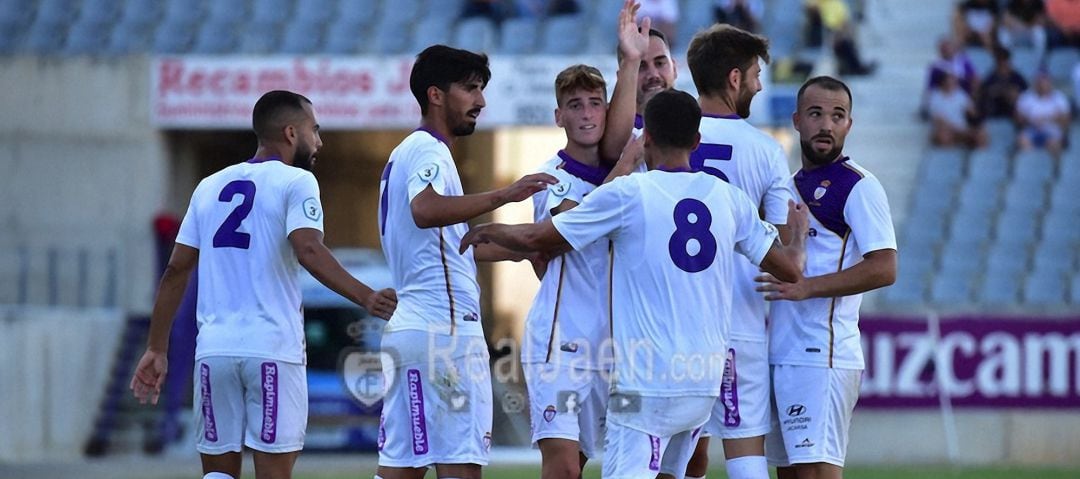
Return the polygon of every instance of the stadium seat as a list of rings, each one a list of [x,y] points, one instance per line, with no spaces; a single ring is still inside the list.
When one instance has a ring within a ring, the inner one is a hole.
[[[579,53],[585,48],[585,33],[589,27],[585,20],[584,15],[562,15],[550,18],[543,26],[541,36],[541,41],[539,53],[553,55],[566,55]]]
[[[225,1],[219,1],[211,0],[207,6],[208,8],[206,21],[221,24],[233,24],[242,23],[250,20],[247,2]],[[256,4],[265,2],[268,0],[256,0]]]
[[[1077,194],[1080,190],[1080,180],[1076,181],[1070,181],[1066,178],[1060,177],[1051,189],[1050,200],[1050,209],[1066,212],[1080,213],[1080,199],[1078,199]]]
[[[1010,183],[1006,188],[1004,198],[1004,207],[1005,211],[1025,212],[1031,214],[1038,214],[1037,212],[1044,209],[1046,205],[1045,198],[1045,190],[1041,188],[1031,188],[1024,184],[1020,183]]]
[[[934,248],[942,244],[945,238],[946,224],[946,219],[944,215],[917,214],[909,218],[901,235],[905,248]]]
[[[961,277],[939,274],[932,279],[930,290],[930,298],[933,303],[944,306],[961,306],[970,304],[973,291],[971,280],[967,277]]]
[[[1013,163],[1013,173],[1012,177],[1016,182],[1033,187],[1043,187],[1054,175],[1055,166],[1054,161],[1050,154],[1044,150],[1031,150],[1018,153]]]
[[[296,5],[296,22],[306,25],[319,26],[324,26],[337,14],[338,4],[338,0],[303,0]]]
[[[536,20],[529,18],[519,18],[506,19],[501,28],[499,52],[505,54],[529,54],[533,53],[535,46],[535,38],[537,37],[538,23]]]
[[[998,216],[995,231],[995,243],[1013,247],[1027,247],[1035,243],[1037,236],[1037,228],[1039,217],[1035,213],[1024,211],[1006,211]]]
[[[968,181],[975,182],[987,186],[999,186],[1002,182],[1009,174],[1009,154],[1004,151],[1000,151],[993,149],[981,149],[973,152],[969,158],[968,167]]]
[[[929,184],[941,184],[945,182],[952,184],[964,176],[966,154],[963,150],[948,148],[932,148],[926,151],[924,159],[919,166],[918,176],[920,183]]]
[[[909,273],[904,273],[902,269],[898,274],[896,282],[883,291],[883,299],[886,304],[897,306],[906,306],[922,304],[925,302],[926,298],[925,292],[927,283],[925,274]]]
[[[976,47],[972,46],[965,49],[963,53],[971,62],[979,78],[983,77],[993,69],[994,63],[993,57],[991,53],[982,47]]]
[[[479,17],[472,17],[460,20],[455,29],[451,42],[452,46],[476,52],[491,52],[497,47],[498,41],[497,27],[490,19]]]
[[[705,29],[712,25],[715,21],[714,7],[713,2],[703,1],[694,2],[683,2],[683,8],[680,12],[679,21],[677,27],[676,38],[671,41],[672,50],[685,51],[690,41],[697,32]]]
[[[406,26],[410,26],[415,23],[419,14],[423,10],[421,0],[387,0],[383,2],[382,15],[379,21],[381,25],[388,25],[399,28]],[[404,38],[401,44],[405,45]]]
[[[153,45],[154,33],[154,24],[145,24],[121,22],[112,29],[110,33],[110,38],[105,48],[105,53],[113,55],[125,55],[140,52],[144,52],[148,51],[148,45]]]
[[[996,242],[987,250],[986,257],[986,275],[1003,273],[1007,274],[1018,275],[1028,269],[1028,259],[1030,248],[1029,246],[1015,246]]]
[[[606,28],[594,23],[588,30],[586,34],[586,52],[592,54],[612,54],[616,52],[618,43],[617,34],[614,27],[610,28]]]
[[[1010,50],[1012,54],[1011,61],[1016,71],[1025,77],[1030,83],[1039,69],[1041,60],[1039,52],[1031,48],[1024,48],[1013,48]]]
[[[1002,195],[1000,188],[987,188],[982,185],[974,183],[966,183],[961,186],[958,197],[958,212],[966,214],[971,213],[986,213],[998,207]]]
[[[280,41],[280,30],[276,25],[266,24],[248,23],[243,26],[243,30],[239,36],[237,53],[254,54],[262,55],[277,51]]]
[[[20,45],[23,41],[23,37],[26,29],[20,24],[16,23],[6,24],[8,23],[0,23],[0,55],[8,55],[16,52]]]
[[[34,8],[28,8],[26,0],[0,0],[0,25],[6,27],[18,25],[24,25],[30,22],[34,16]]]
[[[977,293],[977,301],[981,304],[996,306],[998,307],[1015,305],[1019,299],[1020,281],[1016,272],[987,271]]]
[[[79,2],[76,0],[39,0],[38,4],[37,13],[35,21],[53,24],[70,24],[74,19],[79,10]]]
[[[28,51],[40,55],[49,55],[59,53],[62,49],[65,43],[68,32],[68,25],[63,23],[53,23],[49,20],[38,19],[32,24],[27,32],[25,39],[25,46]]]
[[[191,26],[203,19],[203,8],[204,2],[201,0],[167,0],[163,22],[167,25],[184,25]],[[191,32],[196,31],[192,27]]]
[[[1072,275],[1071,281],[1070,298],[1069,303],[1072,305],[1080,305],[1080,273]]]
[[[251,21],[260,24],[280,24],[289,21],[293,18],[293,10],[294,6],[292,0],[257,0],[252,3],[252,16]]]
[[[1050,210],[1044,218],[1041,230],[1041,235],[1042,243],[1046,244],[1048,248],[1054,249],[1059,248],[1070,248],[1075,247],[1080,240],[1080,222],[1074,214],[1058,210]]]
[[[198,54],[222,54],[234,52],[238,49],[239,41],[236,32],[243,27],[239,22],[225,20],[209,20],[202,25],[194,41],[191,52]]]
[[[68,34],[64,48],[64,53],[70,55],[100,55],[104,53],[109,40],[110,25],[103,23],[94,23],[90,21],[81,20],[73,24]]]
[[[770,41],[770,54],[776,58],[788,58],[796,54],[799,46],[802,42],[800,36],[803,31],[803,23],[805,15],[803,15],[803,0],[773,0],[766,10],[765,17],[762,27],[765,35]]]
[[[1060,180],[1064,180],[1072,182],[1077,185],[1080,185],[1080,159],[1077,158],[1075,152],[1080,151],[1080,127],[1074,126],[1070,134],[1073,139],[1073,145],[1063,156],[1060,166]]]
[[[323,29],[319,28],[315,28],[311,25],[300,22],[288,22],[286,26],[280,49],[281,53],[290,54],[315,54],[322,53],[320,49],[322,38]]]
[[[195,30],[196,26],[193,24],[179,23],[171,23],[167,22],[159,27],[155,33],[153,45],[153,53],[166,54],[172,54],[185,53],[189,51],[194,41]]]
[[[1033,272],[1027,276],[1024,282],[1022,298],[1024,303],[1035,306],[1055,307],[1064,305],[1066,300],[1066,286],[1068,278],[1064,275],[1048,274],[1037,274],[1037,272]]]
[[[1076,48],[1060,48],[1051,50],[1047,53],[1046,64],[1046,68],[1056,84],[1069,84],[1073,69],[1075,65],[1080,64],[1080,51]]]
[[[411,38],[407,51],[411,53],[418,53],[429,46],[436,44],[449,44],[453,27],[451,18],[432,15],[424,18],[419,21]]]
[[[162,15],[161,0],[127,0],[121,11],[120,25],[138,25],[145,26],[160,22]]]
[[[334,22],[327,31],[327,35],[324,48],[324,52],[330,54],[354,54],[366,52],[369,48],[368,36],[370,29],[352,25],[346,22]]]
[[[114,23],[118,19],[121,0],[83,0],[81,7],[79,9],[79,22],[87,22],[93,24],[97,24]]]
[[[446,20],[450,20],[451,24],[459,19],[459,14],[464,9],[465,0],[427,0],[427,6],[422,9],[418,17],[419,21],[434,17],[437,17]]]
[[[943,246],[940,251],[939,271],[940,275],[962,277],[971,276],[980,268],[983,256],[983,250],[974,246],[960,242],[954,242],[950,241]]]
[[[380,54],[399,54],[404,53],[409,46],[410,32],[411,28],[409,25],[401,23],[392,23],[397,20],[385,20],[380,22],[376,25],[372,42],[373,52]]]
[[[339,0],[338,9],[338,13],[335,19],[335,23],[343,23],[353,28],[357,28],[372,25],[376,17],[378,8],[379,0]]]

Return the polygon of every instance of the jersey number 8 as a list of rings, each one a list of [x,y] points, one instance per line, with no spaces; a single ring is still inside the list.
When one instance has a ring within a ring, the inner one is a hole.
[[[681,269],[690,273],[696,273],[706,269],[714,262],[717,251],[717,242],[710,230],[712,219],[711,213],[707,206],[699,200],[691,198],[686,198],[678,202],[674,207],[673,217],[676,229],[669,240],[669,254],[674,264]],[[690,253],[691,245],[696,245],[696,252]]]

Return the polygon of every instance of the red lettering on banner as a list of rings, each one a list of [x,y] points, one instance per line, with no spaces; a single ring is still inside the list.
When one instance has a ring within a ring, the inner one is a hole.
[[[171,93],[180,93],[182,90],[181,86],[183,73],[183,62],[172,60],[165,60],[161,62],[158,77],[158,91],[160,96],[167,96]]]

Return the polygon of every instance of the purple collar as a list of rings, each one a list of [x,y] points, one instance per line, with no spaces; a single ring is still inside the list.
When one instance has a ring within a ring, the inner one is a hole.
[[[743,119],[742,117],[735,113],[725,115],[711,114],[703,113],[703,117],[722,119],[727,119],[736,120]]]
[[[643,129],[644,127],[644,121],[642,115],[639,114],[635,114],[634,124],[634,128],[637,129]]]
[[[842,155],[832,162],[826,165],[819,166],[810,170],[806,170],[805,168],[801,168],[795,175],[800,179],[808,175],[815,175],[829,171],[833,171],[837,167],[843,163],[847,162],[850,158],[847,156]]]
[[[601,185],[606,178],[610,170],[600,167],[589,166],[576,160],[563,150],[558,151],[559,158],[563,160],[562,169],[574,176],[597,186]]]
[[[656,168],[656,170],[672,173],[677,172],[694,172],[694,170],[689,167],[668,168],[661,165]]]
[[[449,145],[449,141],[437,132],[431,129],[424,127],[420,127],[413,131],[422,131],[427,133],[433,137],[437,140],[446,145]]]
[[[246,163],[250,163],[252,164],[265,162],[270,161],[281,161],[281,158],[276,156],[272,156],[264,158],[258,158],[254,157],[246,161]]]

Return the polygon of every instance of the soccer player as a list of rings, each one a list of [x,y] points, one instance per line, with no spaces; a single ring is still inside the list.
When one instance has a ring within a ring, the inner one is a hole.
[[[761,90],[761,62],[769,61],[768,42],[765,38],[725,24],[716,24],[694,36],[688,49],[687,60],[698,93],[703,115],[700,128],[701,143],[691,156],[691,167],[724,179],[747,194],[764,215],[766,221],[777,226],[782,241],[789,241],[786,222],[788,200],[792,198],[785,186],[789,173],[785,152],[775,139],[746,122],[753,97]],[[764,451],[764,437],[770,428],[769,406],[770,402],[768,351],[765,320],[766,304],[763,295],[755,291],[754,279],[759,273],[758,267],[741,257],[734,259],[736,275],[731,313],[731,333],[721,394],[705,432],[723,439],[728,477],[735,479],[763,479],[769,476]],[[691,478],[703,477],[707,469],[708,436],[702,438],[686,475]]]
[[[243,445],[253,449],[256,477],[288,478],[303,445],[308,409],[303,321],[298,275],[301,265],[326,286],[381,318],[389,318],[397,300],[392,290],[375,291],[350,276],[323,244],[323,216],[318,185],[310,170],[322,145],[313,106],[306,97],[287,91],[272,91],[262,96],[253,108],[253,125],[259,145],[252,160],[225,168],[201,181],[195,190],[162,279],[152,313],[147,350],[139,361],[130,386],[139,401],[156,403],[166,374],[169,329],[192,271],[198,265],[198,280],[195,403],[195,428],[205,479],[224,479],[240,477]]]
[[[607,406],[608,378],[600,349],[610,338],[600,298],[608,258],[607,242],[597,241],[577,251],[571,251],[550,260],[526,320],[522,359],[529,396],[532,439],[542,453],[542,479],[577,478],[587,460],[596,455],[602,445],[602,425]],[[533,196],[535,222],[541,222],[572,208],[604,181],[610,170],[599,163],[599,143],[604,131],[607,102],[606,83],[596,67],[575,65],[562,70],[555,79],[557,107],[555,111],[556,124],[564,129],[567,140],[565,148],[541,166],[540,171],[556,177],[560,182]]]
[[[759,291],[767,292],[766,299],[776,301],[772,306],[769,339],[774,394],[773,427],[767,438],[769,463],[779,467],[779,478],[841,478],[847,446],[851,415],[857,399],[864,363],[858,326],[858,312],[862,293],[894,283],[897,263],[895,234],[885,193],[878,179],[842,153],[844,142],[852,124],[852,97],[845,83],[827,76],[808,79],[798,92],[793,122],[800,137],[802,167],[788,183],[789,190],[807,204],[811,214],[804,279],[788,283],[764,274]]]
[[[378,477],[386,479],[421,478],[432,464],[439,478],[480,478],[481,466],[487,464],[491,439],[492,395],[487,347],[482,331],[475,260],[523,259],[489,247],[459,255],[456,248],[467,229],[465,222],[509,202],[522,201],[558,180],[548,174],[529,174],[506,188],[464,196],[459,176],[449,147],[456,138],[470,135],[485,104],[483,91],[490,77],[487,56],[436,44],[420,52],[412,68],[409,85],[422,110],[421,126],[405,138],[391,154],[382,176],[379,208],[381,241],[399,296],[398,307],[382,335],[382,350],[395,361],[383,369],[394,373],[382,409]]]
[[[543,222],[525,225],[482,225],[471,230],[462,241],[462,248],[492,242],[517,251],[551,251],[570,246],[578,251],[601,239],[612,240],[608,313],[615,347],[612,386],[607,419],[604,477],[654,478],[664,462],[670,470],[683,470],[720,390],[727,339],[732,280],[735,273],[730,251],[736,251],[775,274],[798,281],[807,221],[805,208],[790,202],[788,222],[795,238],[788,247],[777,243],[775,227],[758,219],[757,207],[740,191],[714,176],[690,170],[689,154],[697,145],[701,110],[694,98],[682,91],[667,91],[656,94],[645,109],[644,158],[651,171],[617,178],[593,191],[580,205]]]

